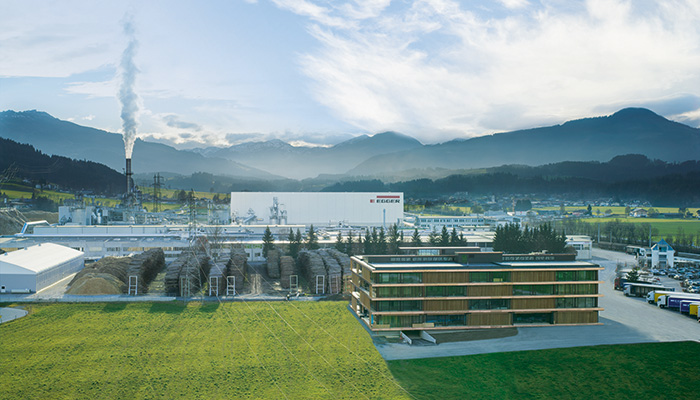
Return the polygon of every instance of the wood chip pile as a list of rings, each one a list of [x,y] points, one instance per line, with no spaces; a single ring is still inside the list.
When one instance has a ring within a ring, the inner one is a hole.
[[[88,295],[121,294],[126,289],[127,270],[131,261],[131,257],[105,257],[95,262],[87,265],[70,281],[66,294]]]
[[[294,260],[291,256],[282,256],[280,260],[280,283],[282,288],[286,289],[290,289],[290,281],[289,277],[292,275],[298,275],[299,273],[297,266]]]
[[[138,276],[138,294],[146,294],[148,287],[156,276],[165,266],[165,261],[163,249],[152,249],[132,257],[131,258],[131,262],[128,267],[126,284],[128,285],[128,276]]]
[[[275,279],[280,278],[280,253],[277,249],[268,251],[267,264],[267,273],[268,277]]]
[[[244,249],[233,249],[229,260],[227,266],[229,276],[235,276],[235,288],[237,293],[243,290],[243,286],[247,279],[247,267],[248,269],[247,260],[247,254]]]

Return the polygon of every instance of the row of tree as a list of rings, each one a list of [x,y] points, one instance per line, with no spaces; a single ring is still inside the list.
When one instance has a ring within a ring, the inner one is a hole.
[[[506,253],[523,254],[545,251],[549,253],[563,253],[567,252],[566,243],[566,237],[564,233],[558,234],[550,224],[545,224],[531,228],[526,226],[523,230],[516,224],[507,224],[497,228],[494,240],[493,247],[495,251],[501,251]]]

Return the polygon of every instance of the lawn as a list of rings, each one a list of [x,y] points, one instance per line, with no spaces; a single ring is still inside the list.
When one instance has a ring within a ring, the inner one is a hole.
[[[355,399],[372,398],[403,399],[411,398],[398,387],[367,333],[347,310],[345,302],[206,303],[168,303],[108,303],[31,305],[30,316],[0,326],[0,380],[2,387],[0,398],[30,399],[85,398],[137,399],[142,398],[260,399]]]
[[[670,219],[648,218],[590,218],[581,220],[593,224],[604,224],[607,222],[618,220],[625,223],[644,224],[651,224],[653,228],[658,229],[658,235],[652,236],[652,240],[658,240],[664,237],[675,236],[681,228],[686,235],[694,235],[700,232],[700,220],[694,219]]]
[[[31,311],[29,316],[0,326],[0,380],[3,384],[0,398],[74,398],[304,399],[395,399],[608,398],[693,398],[700,372],[700,343],[695,342],[602,346],[384,362],[373,346],[371,338],[346,308],[346,302],[282,302],[191,303],[173,302],[169,303],[109,303],[24,305]]]
[[[420,399],[552,399],[667,399],[698,398],[697,385],[700,372],[700,342],[677,342],[607,346],[602,346],[491,354],[459,357],[395,361],[388,362],[392,372],[412,395]]]

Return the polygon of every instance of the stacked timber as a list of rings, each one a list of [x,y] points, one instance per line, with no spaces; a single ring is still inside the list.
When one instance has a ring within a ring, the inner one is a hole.
[[[235,277],[235,288],[237,293],[243,290],[243,286],[247,279],[247,255],[244,249],[232,249],[231,256],[227,264],[228,276],[232,276]]]
[[[298,269],[294,260],[291,256],[282,256],[280,260],[280,283],[282,288],[286,289],[290,289],[290,276],[294,275],[298,275]]]
[[[267,258],[267,274],[269,278],[275,279],[280,278],[280,254],[279,250],[269,250]]]
[[[334,258],[335,258],[338,263],[341,267],[343,276],[350,276],[351,272],[351,267],[350,256],[337,250],[337,249],[330,248],[325,250]]]
[[[342,287],[342,269],[336,258],[333,257],[328,249],[321,249],[316,251],[322,257],[326,271],[327,276],[325,285],[326,287],[326,293],[335,294],[340,292]]]
[[[163,249],[152,249],[142,253],[131,257],[131,261],[128,267],[127,276],[127,285],[129,276],[138,276],[138,293],[143,294],[147,293],[147,288],[156,276],[165,266],[165,261]]]
[[[209,272],[209,289],[208,294],[214,296],[222,296],[226,294],[226,289],[227,279],[228,274],[226,265],[221,263],[213,263]]]
[[[179,296],[184,295],[188,297],[197,294],[201,289],[209,272],[210,267],[209,258],[205,253],[201,252],[185,251],[174,261],[170,264],[166,270],[165,281],[165,290],[167,295],[172,296]]]
[[[318,276],[323,276],[324,282],[327,281],[327,277],[326,268],[322,258],[317,252],[304,250],[300,252],[299,251],[298,260],[301,270],[308,282],[312,293],[321,294],[325,292],[325,288],[317,288],[316,285]]]

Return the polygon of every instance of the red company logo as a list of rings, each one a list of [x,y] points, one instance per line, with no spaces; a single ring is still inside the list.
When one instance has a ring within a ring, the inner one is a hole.
[[[400,203],[400,196],[377,196],[376,199],[370,199],[370,203]]]

